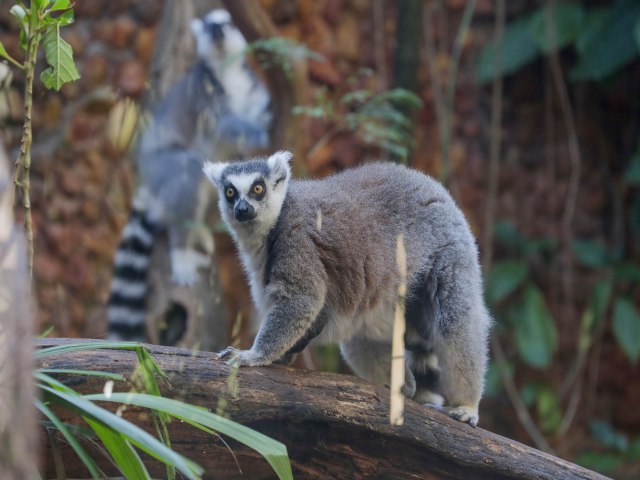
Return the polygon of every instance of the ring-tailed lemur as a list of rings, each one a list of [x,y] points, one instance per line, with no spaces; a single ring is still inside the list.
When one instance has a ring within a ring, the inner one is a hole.
[[[204,172],[218,190],[220,211],[238,246],[262,323],[251,350],[224,349],[218,356],[241,365],[267,365],[300,351],[313,339],[322,342],[339,342],[343,356],[358,376],[380,383],[389,384],[393,315],[400,279],[396,262],[396,241],[401,234],[406,248],[407,278],[405,395],[420,402],[441,405],[445,396],[450,416],[476,426],[487,361],[487,338],[491,321],[483,300],[482,280],[476,243],[462,212],[441,184],[414,170],[393,164],[372,164],[349,170],[323,180],[290,182],[289,152],[278,152],[268,158],[236,163],[205,163]]]
[[[225,10],[214,10],[202,19],[194,19],[191,26],[196,42],[197,62],[171,90],[155,109],[151,124],[142,133],[138,155],[138,175],[140,184],[135,196],[133,209],[114,260],[114,272],[107,309],[109,339],[145,340],[146,297],[148,288],[147,273],[156,234],[166,228],[169,238],[172,282],[182,285],[191,285],[198,279],[198,269],[209,264],[209,257],[193,248],[194,236],[193,226],[211,198],[209,189],[205,188],[201,171],[203,160],[211,157],[220,160],[247,155],[268,145],[268,130],[271,119],[268,90],[245,62],[246,41]]]

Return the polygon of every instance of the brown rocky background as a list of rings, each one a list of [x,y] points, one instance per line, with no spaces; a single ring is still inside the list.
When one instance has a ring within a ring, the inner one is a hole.
[[[53,336],[99,337],[105,329],[102,317],[96,313],[108,297],[112,258],[127,215],[135,180],[131,162],[134,154],[122,155],[111,147],[106,136],[109,113],[118,99],[129,98],[141,103],[147,87],[147,76],[164,2],[149,0],[80,0],[75,6],[76,22],[61,32],[73,48],[81,79],[57,92],[46,91],[37,81],[34,94],[34,134],[32,194],[36,244],[34,277],[39,331],[54,327]],[[560,106],[546,62],[538,60],[504,82],[504,131],[496,219],[513,223],[525,236],[563,238],[562,222],[571,172],[568,149],[568,134],[561,119]],[[356,76],[355,86],[382,89],[394,86],[394,61],[398,8],[411,2],[352,0],[260,0],[282,35],[298,40],[325,57],[324,62],[310,62],[308,70],[309,102],[321,87],[335,100],[354,87],[349,81],[362,67],[374,71],[371,77]],[[636,262],[640,254],[637,238],[619,229],[621,218],[629,214],[629,195],[620,184],[624,161],[632,155],[638,134],[640,67],[637,61],[608,86],[577,85],[573,95],[582,160],[580,182],[572,224],[573,238],[596,239],[610,245],[627,241]],[[475,64],[478,53],[493,33],[495,6],[492,0],[479,0],[467,40],[463,47],[455,97],[452,136],[450,189],[459,201],[479,239],[483,239],[487,196],[491,105],[491,88],[476,83]],[[571,431],[562,438],[548,439],[558,454],[570,459],[589,445],[587,425],[590,418],[604,418],[631,435],[640,435],[640,367],[631,365],[606,329],[598,356],[589,368],[592,372]],[[436,46],[437,73],[428,71],[423,36],[415,45],[418,60],[416,91],[425,103],[417,114],[416,143],[411,159],[413,166],[438,178],[442,171],[433,83],[434,75],[444,76],[449,68],[451,49],[465,2],[461,0],[437,1],[432,40]],[[569,256],[559,255],[549,264],[534,265],[534,273],[558,325],[559,349],[553,368],[545,372],[555,384],[561,383],[573,359],[578,328],[595,276]],[[304,141],[309,156],[296,160],[310,176],[322,176],[376,157],[379,152],[346,132],[334,136],[323,146],[318,144],[330,127],[320,120],[311,120]],[[487,399],[482,406],[484,427],[531,444],[505,395]],[[1,139],[14,158],[22,121],[22,79],[16,74],[11,90],[0,104]],[[220,241],[221,278],[232,295],[229,300],[230,318],[247,309],[248,301],[230,242]],[[0,11],[0,40],[13,56],[20,58],[15,32],[4,1]],[[534,6],[536,1],[507,1],[509,17]],[[573,270],[571,302],[567,302],[562,281],[568,265]],[[542,373],[519,368],[516,380],[534,379]],[[516,356],[514,345],[503,345],[508,359]],[[200,12],[213,2],[196,2]],[[503,253],[498,246],[493,256],[499,259]]]

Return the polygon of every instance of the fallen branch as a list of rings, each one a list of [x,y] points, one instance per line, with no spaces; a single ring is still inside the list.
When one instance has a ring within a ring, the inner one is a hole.
[[[399,479],[474,478],[599,479],[604,477],[573,464],[479,428],[475,429],[413,402],[405,402],[404,426],[389,426],[389,390],[346,375],[312,372],[277,366],[240,369],[237,376],[237,398],[230,396],[225,412],[230,418],[283,442],[288,447],[295,478],[390,478]],[[149,346],[149,350],[170,378],[170,385],[163,388],[164,395],[215,410],[219,396],[227,393],[227,380],[230,368],[213,354],[167,347]],[[183,423],[173,422],[170,429],[173,448],[205,467],[207,478],[240,478],[236,461],[223,443],[211,441],[211,437]],[[132,352],[99,350],[46,358],[46,366],[57,368],[77,368],[115,372],[129,377],[137,364],[136,356]],[[272,473],[265,461],[254,452],[230,440],[230,444],[245,479],[269,478]],[[74,376],[72,387],[82,393],[102,392],[104,380]],[[62,454],[66,461],[66,473],[70,478],[85,475],[80,462],[72,462],[73,452],[63,445]],[[122,414],[145,428],[151,428],[151,415],[140,409],[129,407]],[[50,478],[55,475],[51,451],[47,449],[44,476]],[[162,476],[164,468],[149,459],[148,466],[152,476]],[[75,341],[63,339],[38,340],[40,346],[58,345]],[[104,461],[101,466],[108,473],[117,473]],[[115,390],[127,391],[131,386],[120,383]]]

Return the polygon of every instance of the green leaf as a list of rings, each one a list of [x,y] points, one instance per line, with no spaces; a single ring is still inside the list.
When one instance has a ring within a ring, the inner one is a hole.
[[[495,61],[496,51],[496,45],[494,40],[488,42],[479,55],[476,74],[479,82],[484,83],[491,81],[497,75],[507,75],[515,72],[538,57],[540,53],[537,43],[532,33],[531,24],[532,15],[530,15],[514,21],[506,26],[502,40],[502,45],[501,68],[496,69]]]
[[[544,7],[538,10],[531,19],[531,24],[532,34],[538,46],[543,52],[548,53],[561,49],[574,42],[580,34],[585,20],[585,11],[581,5],[574,3],[551,4],[547,3]]]
[[[134,445],[163,463],[173,465],[189,479],[199,479],[203,471],[198,465],[167,447],[151,435],[131,423],[96,405],[87,399],[89,397],[82,397],[59,391],[44,385],[39,385],[39,389],[45,399],[74,411],[83,417],[89,417],[113,428],[126,437]],[[149,396],[156,399],[167,400],[153,396]]]
[[[71,8],[71,5],[70,0],[54,0],[52,4],[49,9],[49,11],[54,12],[54,11],[67,10]]]
[[[110,372],[96,371],[86,370],[66,369],[48,368],[38,369],[39,372],[51,374],[65,374],[80,375],[102,377],[107,378],[113,380],[121,381],[125,381],[125,378],[121,375]]]
[[[616,280],[628,281],[634,283],[640,284],[640,266],[626,261],[616,266],[615,271],[615,276]]]
[[[34,356],[36,359],[40,359],[48,357],[81,351],[101,349],[138,350],[136,349],[145,348],[140,344],[136,342],[120,342],[98,341],[79,341],[76,343],[43,348],[35,351]]]
[[[126,479],[139,480],[150,480],[149,474],[136,451],[126,439],[117,431],[98,421],[93,420],[89,417],[83,417],[87,424],[92,428],[103,444]]]
[[[616,469],[623,462],[623,458],[620,454],[602,453],[590,451],[588,452],[584,452],[578,455],[575,460],[578,464],[586,468],[604,473],[608,473]]]
[[[522,261],[504,261],[494,265],[488,275],[487,282],[487,297],[490,303],[494,305],[499,303],[510,295],[523,284],[529,273],[528,264]]]
[[[11,58],[5,48],[1,41],[0,43],[0,56],[6,58],[6,59],[10,59]]]
[[[127,393],[114,393],[108,397],[102,394],[88,395],[83,398],[95,401],[108,401],[129,404],[164,412],[198,428],[204,427],[229,436],[237,441],[246,445],[261,454],[272,467],[280,479],[293,479],[286,447],[282,444],[258,432],[212,413],[203,408],[188,404],[175,400],[145,394]]]
[[[525,289],[522,300],[522,304],[519,309],[519,318],[514,319],[514,324],[516,336],[516,343],[521,357],[528,365],[540,369],[546,369],[551,363],[552,356],[557,346],[557,335],[554,320],[549,311],[543,296],[539,289],[530,283]]]
[[[36,399],[36,406],[46,417],[50,419],[53,424],[60,432],[87,468],[92,478],[97,479],[103,478],[96,464],[86,451],[69,430],[69,429],[48,407]]]
[[[527,239],[518,231],[515,225],[507,222],[500,221],[495,223],[494,232],[494,236],[497,242],[501,244],[512,248],[519,252],[523,252],[527,243]]]
[[[570,77],[575,81],[594,80],[599,81],[608,77],[639,55],[639,48],[634,38],[634,30],[640,16],[640,3],[635,0],[619,0],[612,8],[611,12],[606,20],[596,26],[593,32],[590,32],[588,41],[584,41],[577,65],[571,72]]]
[[[563,413],[557,395],[550,389],[546,387],[540,390],[537,397],[536,404],[537,413],[540,421],[540,428],[545,433],[552,433],[557,431],[562,423]]]
[[[614,335],[619,345],[622,349],[631,363],[635,364],[640,356],[640,315],[631,299],[623,297],[617,299],[614,307],[613,330]]]
[[[23,6],[18,4],[17,4],[10,8],[10,14],[17,18],[21,25],[25,28],[26,28],[26,23],[25,18],[27,18],[27,12]]]
[[[609,422],[598,420],[593,420],[589,426],[590,432],[594,439],[596,439],[602,446],[622,452],[626,451],[629,445],[629,441],[627,436],[615,430]]]
[[[625,171],[624,178],[626,183],[635,186],[640,186],[640,149],[638,149],[633,156],[630,161]]]
[[[590,303],[590,308],[592,312],[594,321],[592,332],[600,325],[603,320],[610,301],[613,288],[613,280],[609,278],[598,279],[593,288]]]
[[[73,60],[73,54],[71,46],[60,36],[59,29],[59,25],[54,25],[45,34],[43,38],[43,42],[45,53],[45,57],[50,67],[41,73],[41,80],[47,88],[59,90],[63,84],[79,79],[80,77]]]
[[[575,240],[572,244],[573,253],[576,257],[583,265],[596,269],[604,268],[610,265],[611,261],[611,256],[605,247],[600,244],[593,241]]]
[[[520,391],[520,396],[525,406],[530,407],[535,404],[539,393],[542,387],[538,384],[533,382],[528,382],[523,385]]]

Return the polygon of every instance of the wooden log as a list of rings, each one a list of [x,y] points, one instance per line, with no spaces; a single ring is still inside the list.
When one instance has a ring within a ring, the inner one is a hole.
[[[461,423],[411,401],[406,401],[404,426],[389,426],[389,392],[387,388],[371,384],[351,376],[299,370],[280,366],[239,369],[237,377],[237,398],[229,398],[228,383],[230,368],[213,354],[168,347],[148,346],[151,353],[170,378],[170,385],[163,388],[164,395],[215,410],[221,394],[230,399],[225,412],[230,418],[280,441],[287,446],[296,479],[380,479],[384,478],[405,479],[474,479],[603,479],[601,475],[490,432]],[[172,447],[206,468],[206,478],[274,478],[273,472],[258,454],[234,442],[228,442],[237,460],[237,464],[225,446],[214,438],[180,422],[171,422]],[[46,358],[46,367],[91,369],[117,372],[128,378],[138,363],[133,352],[98,350]],[[102,392],[103,382],[93,378],[73,377],[73,387],[83,393]],[[150,430],[150,415],[130,406],[123,416]],[[63,449],[63,458],[67,459],[67,476],[83,476],[82,468],[69,449]],[[38,340],[40,346],[58,345],[74,341],[63,339]],[[47,451],[45,475],[53,476],[51,452]],[[163,476],[161,465],[150,464],[151,475]],[[121,385],[119,390],[128,390],[129,385]]]

